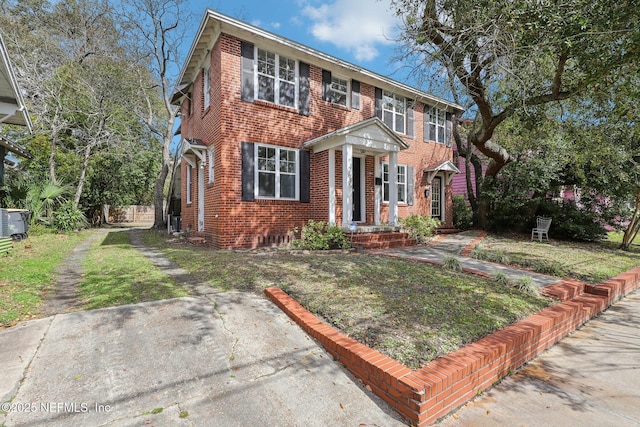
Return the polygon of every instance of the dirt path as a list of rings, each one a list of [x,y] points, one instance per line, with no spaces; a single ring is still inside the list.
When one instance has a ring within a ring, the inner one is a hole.
[[[187,271],[181,268],[174,263],[164,257],[161,253],[146,246],[142,240],[139,229],[132,229],[130,232],[132,246],[145,256],[158,268],[163,272],[175,280],[176,284],[187,288],[194,296],[203,296],[214,293],[212,288],[199,282],[199,280]]]
[[[45,298],[45,304],[44,311],[46,316],[48,316],[76,310],[81,307],[81,302],[79,299],[79,284],[82,278],[83,267],[82,265],[92,244],[99,239],[103,238],[110,231],[106,229],[97,229],[92,231],[91,235],[85,240],[76,246],[71,254],[62,264],[56,273],[55,286],[48,294]]]

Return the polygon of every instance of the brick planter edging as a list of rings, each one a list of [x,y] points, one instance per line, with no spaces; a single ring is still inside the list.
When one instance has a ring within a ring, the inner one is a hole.
[[[486,389],[551,346],[640,285],[640,266],[593,286],[567,280],[554,285],[547,293],[564,300],[557,304],[438,359],[416,370],[412,370],[396,361],[354,340],[318,319],[278,287],[265,288],[265,294],[308,333],[321,343],[328,352],[410,423],[420,426],[429,425],[471,399],[480,391]]]

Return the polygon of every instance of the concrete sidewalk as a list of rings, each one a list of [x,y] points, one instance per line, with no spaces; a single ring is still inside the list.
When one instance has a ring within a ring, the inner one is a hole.
[[[640,426],[640,311],[640,291],[635,291],[570,336],[548,350],[515,374],[509,377],[477,399],[468,403],[436,425],[443,427],[448,426],[489,427],[502,426],[568,426],[598,427],[603,426]]]
[[[384,402],[365,389],[272,303],[256,295],[241,293],[223,293],[195,298],[185,298],[63,314],[24,323],[0,331],[0,403],[4,403],[0,417],[0,426],[27,426],[108,425],[116,426],[153,425],[197,425],[243,426],[254,425],[292,426],[360,425],[365,426],[398,426],[403,424]]]
[[[473,230],[441,236],[436,243],[429,246],[424,246],[388,249],[371,251],[372,253],[422,261],[440,265],[449,257],[455,257],[459,262],[462,268],[470,272],[475,272],[488,276],[492,276],[498,273],[502,273],[508,278],[514,280],[524,276],[530,277],[533,284],[540,288],[556,283],[561,279],[550,276],[544,275],[529,271],[510,267],[461,255],[465,249],[469,248],[481,237],[481,233]]]

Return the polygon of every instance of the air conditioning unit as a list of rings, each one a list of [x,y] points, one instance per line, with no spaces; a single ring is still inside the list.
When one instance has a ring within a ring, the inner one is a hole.
[[[9,217],[7,209],[0,209],[0,238],[10,237],[9,224]]]

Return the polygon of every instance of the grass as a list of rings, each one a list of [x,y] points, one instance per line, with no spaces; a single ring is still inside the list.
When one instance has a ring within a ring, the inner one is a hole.
[[[357,340],[413,368],[417,368],[423,364],[542,309],[550,304],[550,300],[530,295],[508,283],[503,284],[473,276],[447,271],[429,264],[358,254],[293,254],[285,251],[263,252],[218,251],[206,248],[196,248],[176,241],[172,243],[164,234],[148,232],[143,235],[146,243],[163,251],[166,256],[210,286],[220,291],[238,290],[261,293],[268,286],[278,286],[287,292],[313,313]]]
[[[31,235],[28,239],[18,242],[14,242],[14,249],[6,255],[0,257],[0,326],[9,326],[23,320],[27,320],[42,316],[43,303],[45,294],[54,283],[54,278],[56,270],[60,264],[71,252],[76,245],[88,235],[84,232],[68,234],[51,234]]]
[[[473,252],[474,256],[481,259],[495,260],[517,266],[530,269],[534,271],[559,277],[568,277],[583,281],[591,284],[595,284],[640,265],[640,247],[634,245],[629,252],[618,249],[619,239],[617,243],[615,237],[595,243],[559,241],[553,240],[540,242],[536,241],[531,241],[529,236],[500,236],[490,235],[483,240],[480,246],[475,248]]]
[[[126,231],[111,231],[102,239],[93,244],[84,263],[84,273],[80,288],[84,309],[93,309],[133,303],[187,296],[188,292],[175,284],[173,280],[154,266],[145,256],[137,251],[130,243],[130,234]]]

